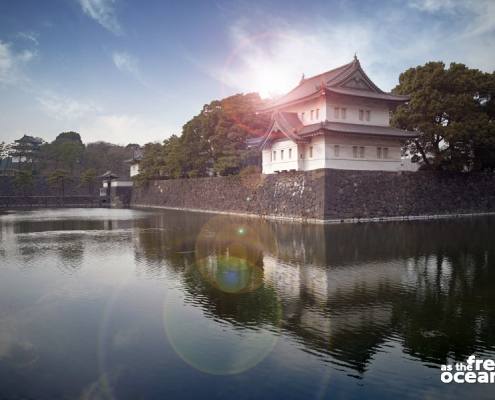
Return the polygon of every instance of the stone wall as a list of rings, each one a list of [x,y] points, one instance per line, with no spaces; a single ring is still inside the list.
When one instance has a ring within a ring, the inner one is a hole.
[[[21,196],[25,195],[32,196],[58,196],[60,190],[57,188],[50,185],[46,177],[42,176],[37,176],[33,177],[32,186],[23,188],[16,185],[15,178],[10,176],[0,176],[0,196]],[[101,182],[97,181],[93,186],[90,194],[88,184],[81,184],[78,178],[71,177],[67,182],[64,189],[66,195],[79,195],[83,196],[90,195],[98,195],[99,186],[101,186]]]
[[[10,196],[0,196],[0,209],[23,209],[38,208],[83,207],[108,207],[109,205],[102,202],[102,198],[96,196],[84,195],[70,195],[62,197],[60,196],[26,196],[22,195]]]
[[[372,218],[407,216],[419,216],[495,212],[495,173],[443,173],[429,171],[405,172],[357,171],[332,170],[326,170],[325,197],[325,219]]]
[[[276,175],[259,175],[218,177],[190,179],[154,181],[143,187],[135,187],[133,191],[132,205],[147,206],[153,206],[254,214],[286,217],[323,219],[324,207],[325,171],[321,171],[295,172]]]
[[[264,176],[260,175],[154,181],[146,186],[134,188],[131,204],[137,206],[150,206],[254,214],[264,216],[325,220],[360,219],[474,213],[495,212],[495,173],[473,173],[467,174],[423,172],[398,172],[327,170],[316,171],[284,173]]]
[[[80,184],[79,180],[73,178],[65,184],[63,198],[59,189],[48,184],[46,177],[40,176],[33,177],[32,185],[28,187],[19,187],[16,183],[14,177],[6,176],[0,176],[0,209],[21,208],[66,207],[93,207],[108,206],[107,204],[103,204],[100,198],[98,188],[99,182],[92,185],[91,193],[87,184]]]

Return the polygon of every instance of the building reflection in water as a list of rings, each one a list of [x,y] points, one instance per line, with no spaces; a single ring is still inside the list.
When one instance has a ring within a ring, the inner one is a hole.
[[[226,217],[165,213],[154,219],[139,221],[139,233],[136,239],[136,257],[146,259],[144,273],[156,274],[171,271],[181,277],[190,296],[201,298],[201,304],[213,317],[239,324],[255,323],[271,321],[289,333],[309,351],[330,355],[330,361],[363,373],[374,354],[391,342],[398,342],[408,354],[434,364],[445,363],[447,358],[461,359],[477,350],[491,348],[495,342],[495,301],[488,283],[493,282],[495,271],[495,249],[492,245],[489,233],[495,222],[492,218],[454,221],[369,224],[357,225],[306,225]],[[281,318],[273,310],[279,309],[280,304]]]

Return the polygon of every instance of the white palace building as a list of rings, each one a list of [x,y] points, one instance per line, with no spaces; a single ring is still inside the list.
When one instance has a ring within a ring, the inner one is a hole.
[[[400,130],[390,126],[390,113],[399,105],[409,101],[409,96],[401,96],[383,92],[370,80],[363,70],[356,56],[352,62],[311,78],[302,78],[298,86],[285,95],[272,102],[260,112],[272,114],[271,124],[264,136],[249,141],[251,145],[259,146],[262,152],[262,167],[264,175],[284,171],[305,171],[325,168],[355,170],[379,170],[386,171],[415,170],[409,160],[401,160],[401,148],[407,139],[417,136],[414,132]]]

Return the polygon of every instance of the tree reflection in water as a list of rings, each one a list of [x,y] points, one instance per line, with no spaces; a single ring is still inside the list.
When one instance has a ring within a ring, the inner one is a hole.
[[[428,363],[439,364],[451,359],[461,360],[473,353],[493,352],[495,343],[495,292],[491,289],[495,276],[495,249],[492,242],[495,223],[493,218],[464,220],[336,225],[310,225],[164,211],[156,217],[137,221],[136,258],[145,260],[143,273],[155,275],[171,273],[180,277],[190,300],[207,311],[208,315],[234,325],[271,324],[274,329],[282,328],[312,352],[330,355],[327,359],[362,373],[381,346],[391,340],[400,343],[406,353]]]

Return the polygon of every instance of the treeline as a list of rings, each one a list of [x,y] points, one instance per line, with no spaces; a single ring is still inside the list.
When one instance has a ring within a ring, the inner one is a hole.
[[[145,145],[143,157],[140,164],[140,173],[137,178],[142,181],[155,178],[181,178],[236,174],[242,169],[249,166],[261,166],[259,150],[251,150],[246,147],[246,140],[250,137],[259,136],[265,131],[269,122],[269,117],[265,115],[259,115],[255,112],[264,104],[257,93],[239,94],[220,100],[216,100],[204,106],[201,112],[184,125],[180,136],[174,135],[160,143],[152,143]]]
[[[42,139],[26,135],[10,144],[0,144],[0,158],[3,164],[2,175],[11,176],[18,191],[28,195],[35,186],[35,181],[41,179],[45,181],[62,195],[67,187],[81,186],[89,193],[94,193],[99,183],[98,176],[109,170],[113,172],[124,179],[129,177],[129,165],[124,162],[131,159],[135,150],[140,148],[138,144],[130,144],[126,146],[121,146],[101,141],[92,143],[84,144],[79,133],[70,131],[61,133],[51,142],[46,142]]]
[[[420,163],[423,169],[466,171],[495,169],[495,73],[485,73],[475,69],[470,69],[463,64],[453,63],[447,68],[443,62],[429,62],[424,65],[409,69],[400,75],[399,84],[393,91],[398,94],[406,94],[412,96],[408,104],[399,107],[393,115],[392,122],[397,127],[418,132],[420,136],[407,142],[404,150],[413,156],[414,160]]]

